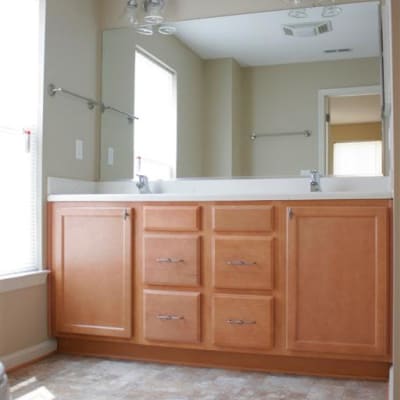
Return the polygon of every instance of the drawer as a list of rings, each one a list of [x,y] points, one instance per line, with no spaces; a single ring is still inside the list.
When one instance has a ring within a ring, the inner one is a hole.
[[[270,238],[244,237],[218,237],[214,239],[212,259],[213,267],[213,283],[216,288],[248,289],[273,290],[273,276],[274,254],[273,249],[274,239]]]
[[[213,230],[220,232],[269,232],[273,231],[273,206],[214,206],[212,212]]]
[[[144,278],[145,283],[157,285],[198,286],[200,282],[200,238],[197,236],[167,235],[169,236],[146,236],[144,239],[144,262],[143,266]]]
[[[228,347],[254,348],[267,350],[273,347],[273,333],[274,329],[273,322],[273,298],[268,296],[221,295],[214,295],[213,304],[213,335],[215,346]]]
[[[200,293],[161,291],[156,291],[146,290],[144,293],[144,338],[149,341],[185,343],[200,343]]]
[[[187,232],[198,231],[200,228],[200,206],[145,206],[143,210],[144,225],[144,229],[148,231],[176,231],[180,232],[189,231]]]

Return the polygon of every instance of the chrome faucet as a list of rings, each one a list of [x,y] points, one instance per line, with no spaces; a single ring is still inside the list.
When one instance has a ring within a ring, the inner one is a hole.
[[[148,178],[146,175],[138,174],[138,181],[136,184],[136,185],[138,189],[141,194],[147,194],[151,193],[151,190],[149,184]]]
[[[317,169],[316,171],[315,169],[310,171],[310,191],[313,192],[319,192],[321,191],[320,178],[320,174]]]

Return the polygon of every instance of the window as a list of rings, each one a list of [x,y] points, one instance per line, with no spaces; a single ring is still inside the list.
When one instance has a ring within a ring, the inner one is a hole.
[[[343,142],[334,144],[334,176],[382,176],[382,141],[362,141],[360,142]]]
[[[37,269],[39,264],[39,233],[40,225],[38,221],[39,210],[38,197],[39,193],[38,168],[38,129],[40,73],[40,0],[1,0],[0,5],[0,47],[1,51],[0,78],[0,180],[1,187],[0,198],[0,275],[10,274]]]
[[[152,57],[138,50],[135,59],[135,114],[139,119],[135,122],[134,141],[134,174],[146,174],[151,180],[162,179],[171,179],[176,177],[177,132],[176,123],[176,75],[171,69],[157,61]]]

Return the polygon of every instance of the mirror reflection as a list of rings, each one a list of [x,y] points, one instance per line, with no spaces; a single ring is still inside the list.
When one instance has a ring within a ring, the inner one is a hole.
[[[385,161],[385,133],[381,121],[382,95],[379,3],[374,2],[341,5],[341,12],[332,16],[324,16],[322,7],[307,9],[305,18],[298,18],[288,11],[261,13],[178,22],[173,24],[177,32],[172,36],[154,35],[147,38],[128,28],[106,31],[103,35],[103,75],[102,84],[103,102],[133,114],[139,118],[132,124],[112,113],[102,114],[101,155],[101,180],[133,179],[137,173],[146,174],[152,179],[168,179],[188,177],[301,176],[315,168],[327,175],[365,176],[382,175],[387,168]]]

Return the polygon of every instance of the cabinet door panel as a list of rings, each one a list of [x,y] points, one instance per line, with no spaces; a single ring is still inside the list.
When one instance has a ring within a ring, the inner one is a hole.
[[[223,232],[264,232],[264,233],[273,231],[273,212],[274,208],[271,206],[251,205],[249,206],[243,205],[237,206],[215,206],[212,210],[212,222],[214,231]]]
[[[288,236],[287,240],[288,252],[288,345],[291,350],[331,353],[370,355],[385,355],[388,347],[388,281],[389,271],[388,248],[388,210],[382,207],[295,207],[288,214]]]
[[[56,209],[53,234],[53,269],[55,274],[56,288],[56,297],[55,320],[57,333],[70,333],[129,338],[131,333],[131,220],[133,211],[122,208],[71,208]]]
[[[200,278],[200,238],[196,236],[185,236],[169,235],[167,236],[147,236],[144,240],[144,280],[146,284],[165,285],[199,286]]]
[[[273,334],[274,330],[273,317],[273,298],[269,296],[262,296],[218,294],[214,296],[213,303],[213,326],[214,344],[221,347],[231,347],[269,349],[273,347]]]
[[[200,293],[180,292],[163,291],[145,290],[144,295],[144,336],[146,340],[153,341],[184,343],[196,343],[200,342]]]
[[[213,247],[213,266],[214,286],[218,288],[247,289],[269,290],[273,289],[273,266],[274,262],[273,253],[273,239],[267,238],[245,237],[218,237],[214,240]]]
[[[153,231],[190,232],[198,231],[200,228],[200,207],[196,206],[144,206],[143,211],[144,229],[147,231]]]

